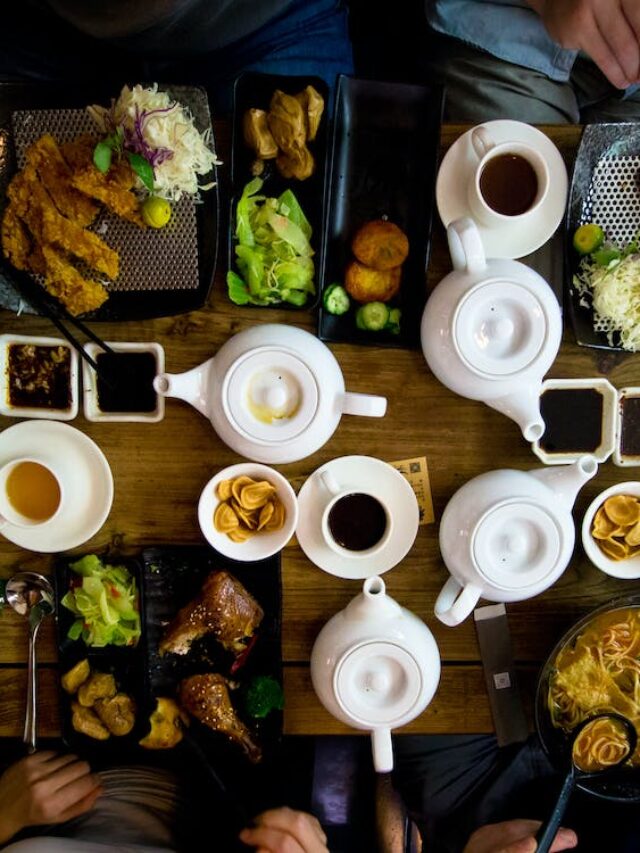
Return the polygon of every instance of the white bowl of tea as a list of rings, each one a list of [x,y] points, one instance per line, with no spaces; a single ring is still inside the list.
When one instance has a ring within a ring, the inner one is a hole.
[[[589,506],[584,516],[582,524],[582,541],[585,552],[592,563],[602,571],[611,576],[622,579],[640,579],[640,482],[628,481],[613,486],[600,493]]]

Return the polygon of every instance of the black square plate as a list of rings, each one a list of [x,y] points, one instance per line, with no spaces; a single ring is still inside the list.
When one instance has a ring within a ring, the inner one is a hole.
[[[411,347],[418,343],[421,315],[426,299],[426,271],[429,258],[443,97],[441,88],[361,80],[340,76],[334,125],[323,264],[321,278],[323,289],[335,282],[343,283],[346,266],[352,258],[351,242],[358,229],[368,221],[386,218],[398,225],[407,235],[410,247],[409,254],[403,266],[400,292],[389,304],[402,310],[400,334],[361,331],[355,325],[356,303],[345,315],[335,316],[320,308],[319,319],[319,337],[326,341],[392,346]]]

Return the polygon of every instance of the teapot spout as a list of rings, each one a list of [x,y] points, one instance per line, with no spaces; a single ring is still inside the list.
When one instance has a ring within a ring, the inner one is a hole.
[[[172,397],[181,399],[190,404],[208,418],[208,389],[205,381],[209,367],[214,359],[210,360],[182,374],[162,373],[155,377],[153,385],[157,393],[165,397]]]
[[[526,441],[534,442],[544,434],[545,424],[541,416],[539,398],[541,383],[533,383],[522,390],[499,398],[486,400],[486,404],[515,421],[519,426]]]
[[[598,465],[594,457],[590,455],[584,455],[571,465],[567,465],[547,467],[531,471],[530,475],[536,478],[550,489],[558,500],[570,510],[573,505],[578,493],[583,485],[597,473]]]
[[[386,594],[386,587],[382,577],[374,576],[364,581],[363,591],[347,604],[346,613],[348,619],[359,620],[382,620],[396,617],[402,613],[402,609],[396,601]]]

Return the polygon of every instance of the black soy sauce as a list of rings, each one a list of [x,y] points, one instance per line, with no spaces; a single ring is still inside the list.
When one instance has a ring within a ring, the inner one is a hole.
[[[549,453],[585,453],[594,452],[602,442],[603,396],[598,390],[589,388],[576,388],[572,389],[547,389],[540,398],[541,416],[547,426],[539,442],[541,448]]]
[[[119,412],[153,412],[157,405],[157,396],[152,384],[157,372],[156,358],[153,352],[115,352],[113,353],[99,353],[96,360],[101,374],[97,376],[97,387],[98,407],[104,413]]]
[[[364,551],[375,546],[383,538],[387,525],[387,518],[385,510],[381,503],[373,496],[363,493],[352,493],[341,498],[334,504],[329,513],[328,522],[329,529],[335,541],[344,548],[353,551]]]
[[[621,430],[621,455],[640,457],[640,397],[623,397],[621,404],[622,427]]]

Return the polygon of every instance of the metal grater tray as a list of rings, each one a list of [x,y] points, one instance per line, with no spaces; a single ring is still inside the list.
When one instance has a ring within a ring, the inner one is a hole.
[[[610,344],[606,333],[609,329],[606,323],[595,319],[588,301],[573,288],[572,280],[579,264],[579,259],[572,246],[573,233],[579,225],[594,221],[602,226],[608,238],[622,246],[637,236],[640,229],[640,125],[623,123],[616,124],[586,125],[576,157],[567,213],[565,242],[567,278],[567,303],[576,339],[580,345],[619,351],[620,347]]]
[[[115,282],[105,282],[111,298],[92,316],[98,319],[124,319],[150,317],[176,313],[198,307],[205,301],[214,273],[217,243],[218,197],[216,188],[203,193],[201,204],[186,197],[174,205],[171,223],[163,230],[143,229],[103,211],[91,228],[120,254],[120,274]],[[31,108],[7,110],[0,120],[8,118],[7,129],[15,157],[13,167],[7,166],[7,183],[16,168],[23,167],[26,148],[47,131],[60,143],[71,140],[84,133],[95,133],[95,127],[84,109],[84,104],[96,102],[96,97],[89,96],[83,103],[83,108]],[[191,87],[166,87],[172,96],[190,108],[200,130],[211,128],[211,119],[205,90]],[[0,279],[0,306],[15,310],[20,308],[19,299],[10,287]],[[203,176],[202,183],[209,183],[216,175]],[[0,102],[8,88],[0,85]],[[0,160],[0,178],[3,164]]]

